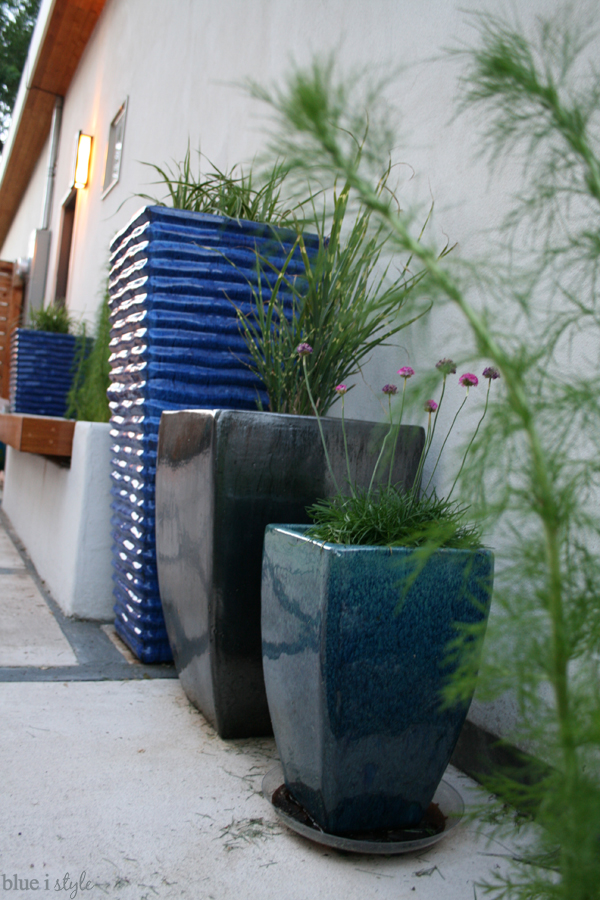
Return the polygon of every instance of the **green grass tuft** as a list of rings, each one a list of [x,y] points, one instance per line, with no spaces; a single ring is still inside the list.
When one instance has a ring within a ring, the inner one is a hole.
[[[295,212],[282,201],[281,192],[285,174],[281,166],[276,163],[259,185],[251,169],[246,173],[236,165],[224,172],[209,161],[212,170],[203,174],[199,166],[197,174],[193,173],[189,146],[182,162],[173,162],[173,166],[161,166],[151,163],[143,163],[157,172],[158,180],[155,184],[162,185],[166,190],[166,195],[161,199],[140,192],[138,196],[156,205],[167,205],[174,208],[203,213],[222,215],[232,218],[278,225],[292,220]]]
[[[65,334],[70,333],[72,326],[72,321],[64,304],[55,302],[50,304],[46,307],[38,310],[32,311],[30,315],[31,328],[35,330],[56,333],[61,333]]]
[[[368,491],[355,490],[355,496],[339,496],[319,501],[306,510],[314,523],[308,533],[311,538],[331,543],[414,548],[424,546],[463,549],[478,549],[482,547],[480,530],[466,520],[468,509],[457,502],[440,499],[434,494],[417,498],[392,486]]]
[[[98,313],[95,337],[90,348],[90,341],[84,326],[77,340],[75,363],[75,373],[72,386],[68,396],[67,418],[96,422],[109,422],[110,414],[107,392],[110,383],[109,378],[110,369],[109,356],[110,327],[108,298],[106,295]]]
[[[320,239],[317,254],[309,254],[300,226],[296,243],[279,269],[265,258],[259,257],[258,286],[253,292],[253,309],[248,315],[238,309],[238,321],[251,358],[250,368],[261,378],[269,398],[269,411],[313,416],[305,374],[296,350],[299,343],[309,343],[313,350],[306,363],[318,413],[324,416],[338,397],[335,387],[358,373],[362,364],[377,346],[384,345],[427,310],[403,319],[399,318],[408,296],[421,278],[410,271],[410,258],[400,269],[400,276],[388,277],[390,268],[381,264],[386,251],[387,235],[384,229],[372,226],[370,210],[349,214],[350,185],[345,183],[341,191],[333,190],[333,213],[330,221],[326,203],[319,215],[313,207],[312,223]],[[287,270],[293,254],[299,250],[304,269],[300,277],[290,276]],[[389,166],[377,186],[378,195],[389,194],[388,180],[390,173]],[[273,286],[265,303],[263,294],[265,278],[268,274]]]

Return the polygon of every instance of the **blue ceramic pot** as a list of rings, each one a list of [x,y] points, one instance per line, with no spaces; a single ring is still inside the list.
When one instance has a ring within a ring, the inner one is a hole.
[[[262,584],[262,621],[264,677],[272,724],[288,788],[326,832],[339,833],[414,825],[423,817],[448,764],[466,716],[469,704],[442,710],[440,691],[452,668],[446,662],[447,646],[456,634],[457,623],[477,623],[487,618],[493,578],[493,554],[489,551],[440,550],[434,553],[407,592],[403,587],[414,563],[410,549],[326,544],[305,537],[306,526],[268,526],[265,537]]]
[[[10,396],[12,412],[48,416],[64,417],[67,409],[67,397],[73,381],[76,340],[75,335],[18,328],[12,334],[11,352]]]
[[[156,519],[155,484],[159,422],[163,411],[188,409],[255,409],[258,395],[265,406],[268,400],[258,377],[248,368],[249,354],[238,325],[237,308],[249,313],[253,308],[253,285],[257,286],[256,251],[276,267],[283,265],[297,238],[295,231],[243,220],[162,207],[144,207],[112,241],[109,285],[111,318],[111,384],[108,392],[111,409],[112,460],[111,464],[115,626],[119,634],[143,663],[158,663],[172,660],[158,584],[155,532]],[[298,248],[287,264],[287,276],[302,278],[304,268]],[[260,282],[266,297],[274,276],[267,265]],[[317,251],[318,236],[305,235],[309,256]],[[260,663],[260,641],[256,653]]]

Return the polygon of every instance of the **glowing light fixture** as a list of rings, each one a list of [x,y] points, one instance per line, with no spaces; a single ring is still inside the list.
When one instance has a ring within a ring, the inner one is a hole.
[[[81,189],[85,188],[88,182],[92,142],[92,137],[81,132],[78,136],[74,179],[73,186],[77,189]]]

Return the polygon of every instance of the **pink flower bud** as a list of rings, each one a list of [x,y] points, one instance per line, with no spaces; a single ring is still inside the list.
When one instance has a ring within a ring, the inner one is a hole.
[[[396,385],[388,384],[387,384],[383,386],[382,390],[385,394],[392,395],[396,394],[398,389]]]
[[[494,380],[500,377],[500,373],[498,371],[495,367],[488,367],[483,370],[482,376],[490,380]]]
[[[441,371],[444,376],[456,373],[456,365],[452,359],[448,358],[445,358],[438,361],[436,368]]]
[[[477,376],[471,373],[466,373],[461,375],[459,379],[459,383],[465,387],[469,388],[469,387],[478,385],[478,380]]]
[[[425,402],[424,407],[425,411],[431,413],[436,412],[438,408],[438,403],[432,399],[430,399]]]
[[[409,366],[404,366],[398,370],[397,374],[401,376],[402,378],[407,379],[413,376],[415,372],[413,368]]]
[[[334,389],[338,395],[342,396],[346,393],[348,389],[346,385],[344,384],[339,384],[341,385],[337,385]]]

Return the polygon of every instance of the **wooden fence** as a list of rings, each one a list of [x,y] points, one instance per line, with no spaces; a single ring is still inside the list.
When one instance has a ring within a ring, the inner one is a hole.
[[[20,322],[23,297],[23,290],[21,281],[15,274],[13,262],[0,261],[0,398],[9,399],[11,334]]]

